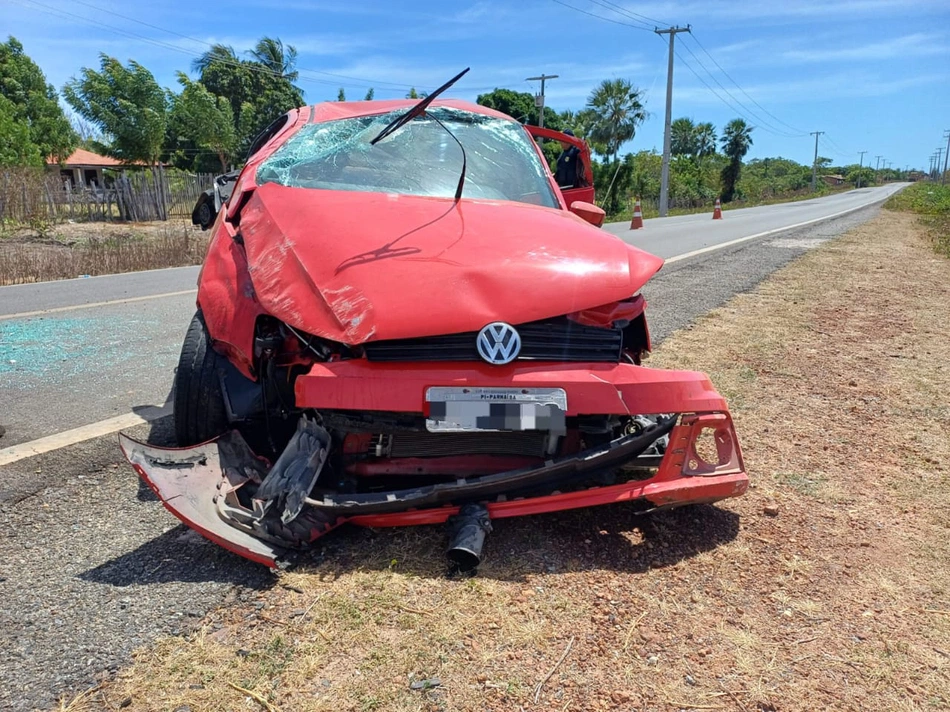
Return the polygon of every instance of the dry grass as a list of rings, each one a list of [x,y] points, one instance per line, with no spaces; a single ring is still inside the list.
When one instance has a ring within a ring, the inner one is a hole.
[[[14,232],[0,239],[0,285],[16,284],[199,264],[203,261],[207,248],[209,234],[183,222],[144,224],[80,223],[51,226],[49,233],[41,236],[27,230]]]
[[[943,403],[950,388],[948,313],[950,309],[950,262],[935,257],[910,216],[889,213],[789,265],[763,285],[664,342],[652,364],[704,369],[731,399],[754,485],[746,496],[717,507],[697,507],[637,518],[622,506],[498,523],[478,579],[445,579],[439,529],[338,532],[308,567],[282,575],[276,588],[213,612],[193,636],[163,639],[137,653],[133,665],[97,692],[87,709],[170,710],[186,704],[193,710],[657,710],[945,710],[950,704],[950,416]],[[536,687],[555,666],[573,638],[573,646],[534,700]],[[765,503],[778,503],[779,517],[764,516]]]

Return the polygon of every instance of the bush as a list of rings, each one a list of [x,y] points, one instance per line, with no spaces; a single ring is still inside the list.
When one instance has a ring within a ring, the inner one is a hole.
[[[885,204],[885,208],[894,210],[909,211],[919,214],[923,223],[930,228],[930,233],[937,251],[950,257],[950,186],[925,181],[913,184],[890,198]]]

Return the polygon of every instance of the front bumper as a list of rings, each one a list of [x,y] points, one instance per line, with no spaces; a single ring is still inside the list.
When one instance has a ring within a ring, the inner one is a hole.
[[[638,502],[643,511],[719,500],[744,494],[749,483],[729,413],[687,414],[658,427],[648,436],[624,436],[604,446],[530,468],[423,488],[365,495],[335,495],[307,501],[309,515],[304,543],[309,543],[344,522],[377,527],[442,523],[455,514],[464,501],[483,500],[492,518],[504,518],[624,502]],[[221,499],[262,474],[262,465],[234,432],[192,448],[161,448],[142,443],[120,434],[120,445],[127,459],[172,514],[208,539],[246,558],[274,567],[289,550],[277,537],[256,535],[222,517]],[[633,458],[666,430],[671,438],[656,475],[648,479],[566,491],[579,476],[614,467]],[[697,451],[697,441],[709,430],[716,448],[714,456]],[[520,496],[517,489],[531,486],[535,492],[546,483],[547,489],[539,494]],[[519,498],[509,500],[505,493],[508,489]]]

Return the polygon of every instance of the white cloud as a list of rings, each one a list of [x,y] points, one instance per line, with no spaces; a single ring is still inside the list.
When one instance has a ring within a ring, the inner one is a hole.
[[[789,50],[781,53],[781,58],[786,62],[808,63],[813,62],[869,61],[916,56],[926,56],[946,53],[950,51],[945,38],[935,34],[916,33],[900,37],[896,37],[885,40],[852,47],[827,47],[803,50]]]

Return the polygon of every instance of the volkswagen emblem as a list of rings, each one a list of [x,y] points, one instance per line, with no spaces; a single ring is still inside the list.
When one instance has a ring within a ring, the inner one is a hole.
[[[521,347],[521,338],[515,328],[505,322],[494,322],[486,326],[479,331],[477,338],[477,350],[480,356],[487,362],[494,365],[504,365],[513,361],[518,357]]]

